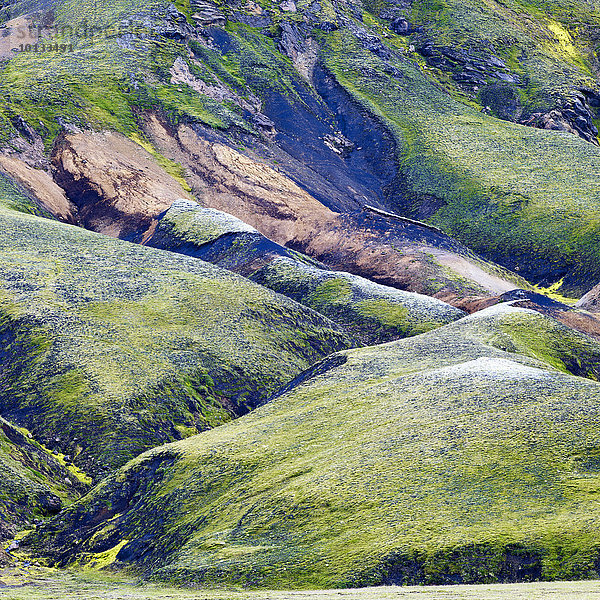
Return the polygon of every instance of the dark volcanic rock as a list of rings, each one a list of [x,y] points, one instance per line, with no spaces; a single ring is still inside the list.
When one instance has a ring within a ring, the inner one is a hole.
[[[273,242],[252,227],[233,216],[218,210],[202,207],[194,202],[182,199],[174,203],[169,210],[159,217],[157,226],[145,244],[149,246],[196,257],[216,265],[246,276],[250,275],[279,257],[302,261],[320,268],[327,269],[323,264]]]
[[[544,129],[564,131],[577,135],[587,141],[598,145],[597,134],[598,136],[598,130],[594,123],[595,116],[591,107],[587,102],[585,96],[581,95],[578,97],[574,97],[562,106],[547,113],[535,113],[529,116],[523,123]]]
[[[300,30],[296,24],[285,21],[280,23],[281,37],[278,46],[281,52],[293,59],[297,57],[298,53],[305,49],[305,42],[304,35]]]
[[[399,35],[409,35],[414,31],[411,25],[406,19],[402,18],[396,18],[391,21],[390,27],[393,31]]]

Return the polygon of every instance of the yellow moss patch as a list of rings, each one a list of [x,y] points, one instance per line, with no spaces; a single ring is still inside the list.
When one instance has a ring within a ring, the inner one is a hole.
[[[156,150],[150,142],[143,138],[136,132],[130,134],[130,139],[143,148],[154,157],[160,166],[179,183],[186,192],[191,192],[191,188],[186,181],[183,166],[165,157]]]
[[[89,555],[81,562],[85,561],[83,565],[82,565],[85,570],[98,570],[103,569],[115,562],[118,553],[130,540],[124,539],[111,549],[104,552]]]

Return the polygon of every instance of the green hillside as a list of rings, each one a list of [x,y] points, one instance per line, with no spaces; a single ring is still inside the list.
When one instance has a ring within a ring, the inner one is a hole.
[[[7,0],[0,2],[0,542],[0,586],[38,586],[30,577],[57,577],[60,598],[89,572],[114,572],[163,585],[226,588],[318,590],[372,586],[507,583],[600,578],[599,508],[600,290],[600,6],[599,0],[277,0]]]
[[[31,438],[31,434],[21,430],[0,418],[0,475],[2,479],[2,487],[0,491],[0,513],[2,517],[0,524],[0,541],[4,542],[25,526],[31,527],[38,519],[54,515],[65,505],[72,502],[86,491],[89,481],[74,465],[67,466],[63,456],[59,454],[55,455]],[[2,550],[0,554],[0,564],[5,563],[6,555]]]
[[[597,577],[597,455],[598,343],[530,310],[499,306],[417,337],[376,347],[347,351],[327,360],[281,396],[251,414],[199,436],[147,452],[104,481],[80,502],[64,511],[59,520],[35,534],[30,543],[62,565],[85,565],[103,557],[131,566],[152,578],[165,581],[276,587],[350,587],[381,584],[460,583]],[[579,364],[591,379],[573,376],[568,370],[574,355],[583,356]]]
[[[405,215],[420,215],[447,230],[473,249],[545,286],[564,279],[564,292],[581,295],[599,278],[597,182],[598,147],[576,134],[592,141],[598,96],[596,45],[599,8],[587,2],[438,2],[414,1],[407,10],[385,2],[338,4],[323,1],[317,11],[298,1],[297,12],[283,12],[278,5],[264,1],[254,21],[250,9],[215,6],[213,13],[228,19],[224,27],[192,19],[199,9],[179,3],[184,16],[169,9],[167,2],[137,3],[132,0],[113,3],[56,1],[55,25],[63,37],[84,20],[102,32],[95,37],[73,37],[73,53],[20,53],[3,66],[1,111],[4,121],[4,144],[18,132],[17,115],[41,135],[48,149],[63,125],[116,129],[128,135],[142,134],[144,111],[157,111],[174,125],[184,122],[198,123],[223,131],[229,142],[260,148],[262,131],[244,108],[258,101],[266,112],[275,100],[288,112],[285,135],[318,135],[304,123],[304,109],[326,113],[317,80],[309,86],[291,61],[322,64],[348,92],[382,124],[397,142],[395,176],[384,190],[384,204]],[[508,119],[546,126],[539,119],[557,109],[557,131],[536,129],[496,118],[515,102],[519,111]],[[392,33],[390,19],[406,16],[417,31],[408,37]],[[189,85],[172,83],[174,64],[184,65],[191,77]],[[352,115],[345,117],[348,136],[360,126]],[[5,7],[6,16],[18,14],[19,4]],[[117,35],[125,20],[129,23],[126,35]],[[280,37],[290,27],[292,42]],[[303,57],[311,43],[316,55]],[[491,116],[480,111],[491,105]]]
[[[349,346],[346,336],[325,318],[240,277],[194,259],[120,241],[52,221],[4,210],[0,214],[0,277],[3,368],[0,377],[0,409],[5,417],[30,429],[37,439],[70,455],[75,463],[92,474],[104,473],[146,449],[221,424],[259,404],[290,379],[327,354]]]

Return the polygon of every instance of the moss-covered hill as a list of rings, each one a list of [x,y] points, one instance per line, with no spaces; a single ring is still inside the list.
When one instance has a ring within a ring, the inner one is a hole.
[[[278,257],[283,257],[304,262],[319,268],[327,269],[323,264],[307,256],[278,244],[270,240],[251,226],[230,214],[217,210],[203,207],[195,202],[179,198],[169,209],[159,216],[156,225],[143,244],[199,258],[205,261],[248,277]]]
[[[5,417],[28,428],[41,443],[57,448],[90,473],[105,472],[150,447],[217,425],[253,407],[322,356],[350,345],[343,333],[324,317],[247,280],[193,258],[123,242],[39,217],[4,210],[0,212],[0,318],[3,368],[0,377],[0,409]]]
[[[252,275],[251,279],[267,287],[285,295],[327,316],[350,332],[361,344],[368,345],[387,342],[395,339],[416,335],[454,321],[464,316],[464,312],[441,301],[418,294],[398,290],[377,284],[358,276],[348,273],[323,270],[299,261],[286,258],[278,258]]]
[[[2,66],[0,114],[3,149],[42,167],[60,133],[88,127],[116,130],[148,146],[149,140],[164,153],[160,161],[204,202],[211,203],[211,175],[177,128],[189,125],[203,140],[220,141],[273,165],[332,210],[355,211],[368,204],[432,222],[486,256],[544,285],[564,282],[563,292],[582,295],[600,278],[596,168],[600,159],[595,123],[600,102],[596,50],[599,15],[597,5],[579,0],[481,2],[473,0],[351,1],[230,3],[145,1],[33,0],[5,3],[1,13],[6,21],[31,12],[30,23],[43,29],[42,41],[72,43],[72,50],[7,53]],[[148,126],[148,115],[161,115],[174,133],[171,142],[157,138]],[[265,211],[286,221],[276,200],[265,199]],[[74,188],[65,192],[81,202]],[[173,160],[187,164],[184,171]]]
[[[147,576],[172,581],[224,583],[255,586],[324,587],[393,583],[444,583],[597,577],[600,551],[596,534],[600,517],[596,497],[598,486],[598,371],[600,344],[530,310],[498,305],[429,333],[385,345],[339,353],[296,381],[282,396],[236,421],[187,440],[155,449],[133,460],[28,541],[60,564],[86,564],[99,560],[134,566]]]
[[[0,487],[0,542],[10,538],[21,528],[31,526],[41,517],[46,517],[57,514],[64,504],[68,504],[80,496],[87,488],[88,481],[85,476],[59,453],[54,454],[34,440],[29,432],[19,429],[0,417],[0,477],[2,483]],[[0,550],[0,564],[3,560],[3,552]]]
[[[580,297],[600,281],[599,143],[600,89],[598,55],[600,5],[582,0],[247,0],[16,0],[0,7],[0,178],[0,415],[5,419],[0,438],[0,510],[10,532],[74,499],[88,473],[97,486],[28,539],[31,548],[63,565],[131,566],[145,576],[181,582],[307,587],[600,577],[598,530],[600,345],[541,313],[502,304],[465,318],[456,308],[403,290],[435,295],[474,310],[515,289],[551,286],[551,291]],[[589,331],[595,316],[560,305],[561,320]],[[202,204],[191,220],[178,199]],[[407,335],[415,336],[381,346],[348,348]],[[594,308],[595,291],[582,304]]]

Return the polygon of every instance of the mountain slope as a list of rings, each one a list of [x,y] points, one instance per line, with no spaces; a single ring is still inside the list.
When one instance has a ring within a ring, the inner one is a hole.
[[[339,353],[294,382],[283,394],[247,416],[198,436],[151,451],[136,458],[28,541],[60,564],[86,564],[100,555],[110,556],[117,566],[133,565],[148,577],[173,581],[284,587],[324,587],[384,584],[481,582],[596,577],[600,552],[595,533],[599,517],[595,494],[598,485],[597,432],[599,344],[536,312],[504,305],[492,308],[423,335],[384,345]],[[592,379],[570,375],[575,371]]]
[[[288,243],[333,266],[351,261],[354,272],[372,277],[363,258],[358,260],[350,249],[352,237],[368,238],[362,215],[364,204],[434,223],[475,250],[545,286],[563,281],[563,292],[579,296],[600,278],[598,256],[597,183],[593,175],[600,149],[593,144],[598,64],[593,52],[598,8],[585,2],[505,3],[412,2],[403,4],[340,2],[282,8],[275,4],[232,6],[227,4],[169,5],[158,0],[146,4],[128,0],[118,4],[58,1],[50,3],[9,4],[4,11],[9,18],[36,7],[52,7],[55,12],[30,17],[49,26],[43,33],[73,44],[73,52],[20,53],[6,62],[2,76],[5,151],[24,157],[26,145],[41,142],[48,152],[60,135],[88,128],[113,129],[139,140],[147,139],[166,157],[185,166],[179,173],[200,203],[235,214],[273,239],[272,230],[279,230],[278,243]],[[251,205],[248,196],[237,192],[235,209],[230,209],[231,189],[217,189],[199,147],[217,143],[226,167],[255,174],[253,163],[258,158],[281,172],[331,212],[360,214],[358,218],[336,218],[321,207],[323,233],[313,229],[315,219],[299,221],[305,231],[297,240],[284,234],[290,222],[277,198],[265,197],[260,208]],[[520,120],[551,129],[539,129],[485,114],[482,110],[504,116],[504,99],[518,98]],[[60,157],[54,156],[54,167],[72,203],[88,203],[80,189],[61,176]],[[430,281],[424,286],[415,267],[409,271],[413,291],[441,292]],[[85,19],[101,33],[93,37],[69,33]],[[396,235],[418,246],[419,236],[388,220]],[[484,290],[458,284],[457,295],[486,294]],[[167,140],[151,121],[156,115],[167,123]],[[442,275],[442,287],[450,285],[441,265],[434,262],[434,277]],[[424,266],[429,252],[426,245],[417,260]],[[395,273],[393,284],[406,288],[407,282]],[[175,175],[178,165],[165,162]],[[242,162],[233,151],[242,148]]]
[[[56,456],[36,442],[27,434],[0,417],[0,473],[2,480],[2,486],[0,492],[0,541],[10,539],[17,531],[25,526],[33,526],[33,522],[41,518],[54,515],[60,511],[64,503],[70,503],[86,491],[88,482],[83,474],[71,465],[67,466],[64,456]],[[0,552],[0,563],[7,556]]]
[[[105,472],[148,448],[221,423],[252,408],[308,366],[329,353],[349,346],[349,340],[326,318],[242,278],[195,259],[119,241],[56,222],[5,210],[1,211],[0,260],[1,317],[3,370],[0,376],[0,408],[5,417],[29,428],[37,439],[72,456],[75,463],[94,474]]]
[[[299,587],[510,581],[600,577],[598,526],[600,323],[594,314],[600,270],[599,5],[597,0],[176,0],[19,0],[0,3],[0,473],[1,538],[67,506],[27,537],[28,550],[57,564],[83,568],[128,568],[145,578],[193,584]],[[91,480],[96,487],[72,505]]]

